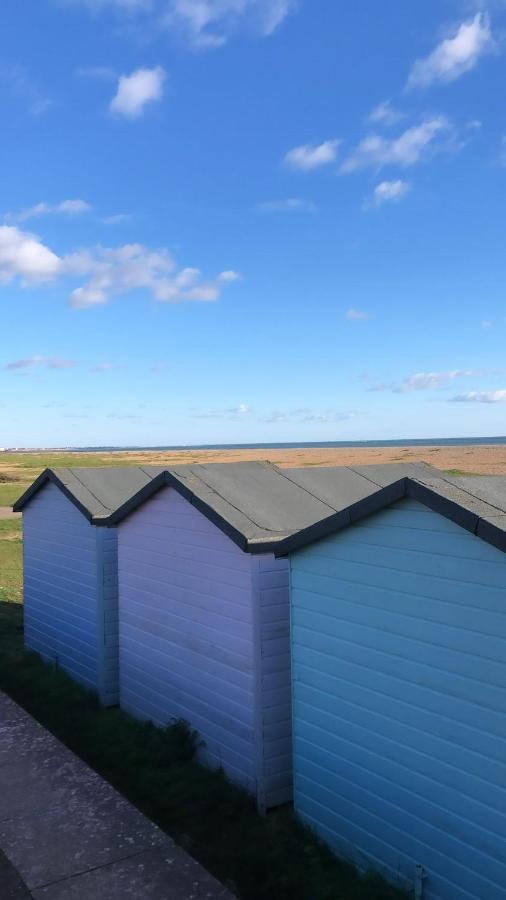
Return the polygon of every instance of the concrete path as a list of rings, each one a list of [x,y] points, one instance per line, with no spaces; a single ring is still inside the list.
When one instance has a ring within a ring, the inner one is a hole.
[[[0,900],[191,900],[234,900],[232,894],[108,784],[9,698],[0,692]]]

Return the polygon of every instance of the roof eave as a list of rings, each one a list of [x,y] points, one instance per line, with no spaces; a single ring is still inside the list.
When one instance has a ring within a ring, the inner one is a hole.
[[[37,492],[49,482],[55,483],[62,492],[85,517],[90,523],[93,522],[93,515],[86,508],[73,494],[65,484],[56,474],[52,469],[46,468],[14,504],[12,508],[14,512],[22,512]]]
[[[278,545],[274,552],[276,557],[285,556],[331,534],[341,530],[383,509],[392,503],[404,498],[406,494],[406,478],[402,478],[388,486],[380,488],[372,494],[342,510],[292,535]]]

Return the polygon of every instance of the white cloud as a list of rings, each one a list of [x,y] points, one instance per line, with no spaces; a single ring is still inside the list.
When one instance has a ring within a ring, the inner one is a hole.
[[[374,201],[376,205],[380,205],[386,201],[399,201],[410,190],[410,186],[408,182],[398,179],[400,180],[384,181],[377,185],[374,190]]]
[[[331,163],[335,161],[337,154],[337,150],[340,143],[339,139],[332,139],[319,144],[309,144],[290,149],[283,160],[291,169],[308,171]]]
[[[395,165],[406,168],[415,164],[430,151],[434,152],[439,148],[435,140],[444,135],[448,135],[452,130],[449,121],[443,116],[437,116],[424,121],[407,129],[396,138],[390,139],[374,134],[368,136],[361,141],[344,162],[340,171],[344,173],[350,173],[369,166],[377,168],[387,165]]]
[[[370,113],[368,117],[369,122],[380,125],[389,126],[396,124],[403,116],[403,114],[392,106],[389,101],[384,101],[376,106]]]
[[[449,83],[474,68],[480,58],[495,47],[488,17],[485,13],[477,13],[473,19],[462,23],[453,35],[443,40],[430,55],[415,62],[408,78],[408,88],[426,87],[438,81]]]
[[[282,200],[267,201],[257,204],[255,208],[259,213],[285,213],[298,212],[313,213],[317,210],[315,204],[309,201],[299,198],[289,198]]]
[[[67,256],[64,262],[66,274],[88,278],[86,283],[73,291],[70,297],[70,304],[75,308],[84,308],[107,303],[111,296],[122,296],[138,290],[146,290],[156,302],[177,303],[189,301],[210,302],[217,300],[224,285],[238,280],[239,274],[231,270],[223,271],[213,280],[203,280],[200,269],[188,267],[178,271],[174,261],[166,249],[152,250],[139,244],[128,244],[115,248],[96,247],[93,251],[84,251]]]
[[[151,69],[145,68],[137,69],[129,75],[119,76],[117,91],[110,104],[110,111],[115,114],[132,119],[140,117],[144,112],[147,105],[161,100],[163,93],[163,87],[166,76],[164,69],[160,66]]]
[[[106,225],[113,225],[124,224],[129,223],[132,219],[132,215],[125,213],[121,213],[108,216],[102,218],[102,223]]]
[[[190,418],[209,419],[226,419],[234,421],[238,420],[240,417],[248,415],[252,412],[251,408],[245,404],[242,403],[237,406],[229,408],[222,408],[218,409],[204,410],[197,408],[192,408],[190,414]]]
[[[392,386],[393,391],[399,393],[403,393],[420,390],[435,389],[445,385],[458,378],[465,377],[475,377],[481,374],[478,370],[452,370],[451,371],[439,372],[417,373],[404,379],[400,384]]]
[[[67,2],[86,7],[95,13],[110,10],[130,20],[137,16],[143,15],[155,30],[176,33],[191,45],[199,48],[223,46],[235,33],[248,32],[265,37],[271,36],[296,7],[298,0],[67,0]]]
[[[80,199],[69,199],[53,205],[44,202],[40,202],[31,207],[26,208],[17,213],[7,213],[4,217],[6,221],[16,223],[22,223],[34,218],[52,214],[60,214],[70,216],[77,216],[91,211],[93,208],[89,203]]]
[[[0,229],[0,287],[19,278],[23,286],[62,280],[85,281],[73,289],[69,299],[70,305],[76,309],[105,304],[114,296],[123,296],[136,291],[146,291],[156,302],[177,303],[192,301],[211,302],[218,299],[224,287],[240,279],[240,274],[231,269],[224,270],[212,279],[204,279],[199,269],[192,267],[179,269],[166,248],[153,250],[140,244],[127,244],[111,248],[99,246],[74,252],[60,258],[37,237],[14,226],[2,225]]]
[[[470,402],[490,404],[501,402],[506,402],[506,390],[497,390],[493,391],[471,391],[457,395],[451,398],[451,402]]]
[[[34,356],[26,359],[16,360],[5,365],[4,369],[13,371],[20,370],[24,370],[39,367],[44,367],[52,369],[66,369],[74,366],[78,364],[76,361],[58,357]]]
[[[16,278],[20,278],[23,284],[52,281],[62,272],[62,260],[39,240],[35,235],[22,231],[16,227],[3,225],[0,229],[0,285],[9,283]]]
[[[295,0],[169,0],[168,10],[164,18],[165,28],[179,30],[192,45],[199,47],[218,47],[224,45],[232,34],[245,30],[249,30],[266,37],[272,35],[288,15],[295,8]]]
[[[290,423],[307,423],[311,422],[324,424],[344,422],[355,419],[360,413],[355,410],[351,410],[343,411],[328,409],[322,411],[314,410],[310,408],[301,408],[285,411],[277,409],[264,416],[260,417],[260,421],[271,424]]]
[[[217,280],[222,283],[232,283],[240,279],[241,276],[236,272],[232,270],[226,270],[220,273]]]
[[[362,310],[359,310],[355,308],[349,308],[345,314],[345,318],[350,321],[362,321],[367,320],[371,318],[370,314]]]

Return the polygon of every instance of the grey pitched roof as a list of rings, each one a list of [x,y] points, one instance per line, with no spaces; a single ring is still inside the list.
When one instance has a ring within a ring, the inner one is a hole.
[[[14,511],[22,511],[41,487],[50,482],[56,483],[62,491],[80,510],[88,519],[96,524],[104,524],[117,509],[125,504],[128,499],[138,493],[158,476],[163,484],[163,468],[151,466],[112,467],[79,467],[46,469],[33,483],[16,502],[13,507]]]
[[[501,549],[506,550],[506,478],[498,477],[451,478],[426,464],[396,464],[344,467],[311,467],[280,469],[268,462],[202,464],[172,467],[128,467],[47,469],[15,504],[14,509],[21,510],[40,487],[49,480],[55,482],[86,516],[97,525],[113,525],[120,522],[163,486],[171,486],[201,511],[245,551],[254,553],[271,551],[283,555],[355,522],[407,496],[415,498]]]
[[[352,467],[310,467],[281,469],[267,462],[243,462],[189,465],[169,468],[165,473],[165,484],[172,486],[226,533],[244,550],[255,553],[292,547],[292,541],[299,543],[315,539],[329,529],[344,527],[356,517],[363,517],[404,496],[406,476],[422,477],[438,471],[423,464]],[[133,497],[112,515],[111,522],[117,523],[141,504],[151,492],[159,488],[159,482],[154,482],[139,494]]]
[[[337,514],[292,534],[279,544],[275,550],[276,556],[285,555],[352,524],[404,497],[411,497],[500,549],[506,552],[506,477],[502,476],[452,478],[428,465],[400,464],[396,466],[357,466],[351,470],[365,477],[377,486],[366,498],[358,498]],[[395,475],[399,479],[392,482]],[[334,470],[338,479],[338,470]]]

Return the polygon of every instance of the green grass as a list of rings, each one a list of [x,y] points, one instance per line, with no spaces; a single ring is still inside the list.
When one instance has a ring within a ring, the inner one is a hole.
[[[17,482],[11,482],[9,483],[0,483],[0,506],[12,506],[15,501],[19,498],[29,485],[29,483]]]
[[[35,654],[24,652],[22,642],[22,606],[0,602],[0,687],[102,775],[244,900],[406,900],[406,895],[387,884],[377,875],[360,876],[352,866],[336,858],[286,809],[262,817],[257,813],[250,797],[228,781],[221,772],[213,772],[197,764],[192,758],[193,737],[181,722],[164,730],[135,721],[118,709],[101,709],[93,695],[78,686],[62,672],[42,663]]]
[[[20,603],[22,599],[22,544],[21,523],[20,519],[0,519],[0,601],[10,601]]]

